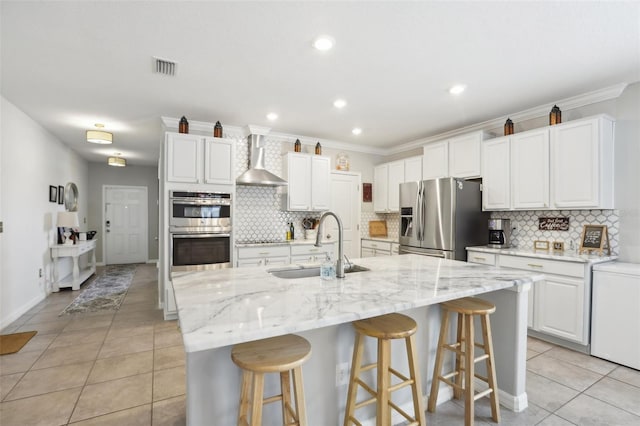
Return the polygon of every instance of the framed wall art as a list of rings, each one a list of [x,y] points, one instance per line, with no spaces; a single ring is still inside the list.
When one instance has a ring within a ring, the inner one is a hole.
[[[49,188],[49,202],[57,203],[57,187],[52,185],[50,185]]]
[[[57,194],[57,198],[58,204],[63,204],[64,202],[64,187],[62,186],[58,186]]]

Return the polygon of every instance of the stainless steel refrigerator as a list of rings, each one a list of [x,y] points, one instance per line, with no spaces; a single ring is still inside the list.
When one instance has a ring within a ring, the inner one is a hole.
[[[488,241],[488,227],[489,212],[482,212],[481,189],[480,183],[452,178],[436,179],[400,184],[400,253],[413,253],[458,260],[466,261],[466,246],[486,245]]]

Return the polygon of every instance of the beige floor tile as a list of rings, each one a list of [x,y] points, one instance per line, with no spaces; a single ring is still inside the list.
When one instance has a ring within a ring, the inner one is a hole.
[[[538,355],[540,355],[540,353],[529,349],[527,351],[527,360],[528,360]]]
[[[575,424],[558,416],[554,414],[551,414],[551,415],[547,417],[541,422],[536,425],[538,426],[571,426],[575,425]]]
[[[613,371],[609,375],[609,377],[613,378],[618,380],[635,386],[640,388],[640,371],[625,367],[619,366]]]
[[[585,391],[585,394],[606,402],[614,406],[630,412],[640,417],[640,388],[628,384],[611,378],[605,377]]]
[[[173,330],[156,332],[154,336],[154,348],[160,348],[174,346],[183,345],[182,334],[177,330]]]
[[[529,403],[529,405],[524,411],[517,413],[500,406],[500,426],[519,426],[536,425],[551,413],[533,403]],[[488,398],[481,398],[475,402],[475,423],[490,424],[496,425],[491,418],[491,412],[490,403]],[[464,414],[464,400],[454,400],[462,409]],[[457,423],[463,425],[464,421]]]
[[[95,317],[77,318],[70,321],[68,325],[64,328],[64,332],[69,331],[87,329],[110,327],[114,317],[110,316],[106,317],[102,316],[93,316]]]
[[[32,331],[37,331],[39,335],[54,334],[58,334],[66,327],[70,320],[66,319],[61,319],[63,320],[59,320],[37,323],[24,324],[17,329],[17,332]]]
[[[83,344],[47,349],[33,366],[32,369],[40,369],[95,360],[102,344],[103,343],[98,342],[94,343]]]
[[[546,352],[554,347],[555,346],[551,344],[538,339],[533,338],[531,337],[527,337],[527,349],[530,349],[540,353]]]
[[[67,318],[57,316],[60,314],[56,311],[48,311],[46,312],[40,312],[34,315],[25,322],[25,324],[39,323],[43,323],[45,322],[63,320]]]
[[[185,367],[176,367],[168,369],[156,371],[154,373],[153,400],[157,401],[185,394],[186,385],[185,380]]]
[[[146,404],[141,406],[128,409],[77,422],[71,424],[75,426],[151,426],[151,404]]]
[[[133,324],[147,321],[156,322],[164,321],[163,314],[161,310],[158,309],[154,310],[149,310],[138,312],[125,312],[117,314],[114,319],[114,323],[129,322]]]
[[[16,373],[12,374],[0,376],[0,401],[4,399],[7,394],[9,393],[22,377],[25,373]]]
[[[153,368],[153,351],[148,351],[97,360],[87,382],[89,384],[107,381],[145,373],[151,372]]]
[[[75,388],[18,400],[0,403],[0,416],[3,426],[43,426],[66,425],[80,394],[81,388]]]
[[[18,353],[0,356],[0,375],[7,375],[21,372],[25,372],[30,369],[43,352],[41,349],[36,351],[20,351]]]
[[[153,334],[145,334],[143,335],[111,339],[105,342],[98,356],[99,359],[128,354],[153,350]]]
[[[142,405],[151,403],[152,387],[152,373],[138,375],[129,377],[96,384],[87,385],[83,390],[72,416],[72,421],[74,422]]]
[[[158,370],[175,367],[181,366],[185,366],[185,352],[184,347],[182,345],[170,347],[155,349],[154,354],[154,362],[153,366],[154,370]]]
[[[579,391],[583,391],[601,378],[601,375],[569,363],[555,358],[549,357],[546,353],[535,357],[527,362],[527,368],[528,370],[561,384]]]
[[[44,352],[50,345],[53,342],[57,335],[55,334],[47,334],[43,335],[37,334],[30,339],[27,343],[20,351],[40,351]]]
[[[579,391],[573,389],[555,382],[547,378],[528,371],[526,378],[526,390],[529,401],[552,413],[579,394]]]
[[[56,336],[54,340],[48,348],[53,348],[76,345],[78,344],[101,343],[105,340],[109,327],[102,327],[98,328],[93,328],[77,330],[65,331]]]
[[[604,402],[586,395],[582,394],[558,410],[555,414],[571,422],[581,426],[626,425],[636,425],[640,424],[640,417],[610,405]]]
[[[152,418],[153,420],[153,426],[181,426],[186,425],[186,401],[184,396],[177,397],[155,402],[153,404]]]
[[[114,325],[110,328],[105,341],[108,341],[119,338],[124,338],[143,335],[153,335],[154,331],[154,324],[135,325],[123,324]]]
[[[5,400],[12,400],[44,394],[57,391],[79,387],[84,385],[91,369],[93,365],[92,361],[83,363],[73,364],[38,370],[32,370],[26,373],[19,382],[7,396]]]
[[[599,374],[605,375],[609,373],[617,367],[617,365],[613,363],[585,354],[561,347],[555,347],[544,353],[545,355],[568,362]]]
[[[177,331],[180,332],[180,330],[179,325],[177,320],[172,320],[170,321],[165,321],[159,322],[155,324],[155,332],[173,331]]]
[[[464,425],[464,407],[451,400],[438,405],[434,413],[426,412],[426,424],[429,426],[443,426]],[[487,426],[488,424],[475,418],[474,426]]]

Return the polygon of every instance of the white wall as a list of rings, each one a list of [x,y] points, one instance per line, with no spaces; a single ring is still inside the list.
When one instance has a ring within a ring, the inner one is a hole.
[[[57,212],[64,211],[64,205],[50,203],[48,199],[49,185],[62,186],[73,181],[79,189],[78,210],[82,230],[87,228],[83,223],[87,214],[87,179],[88,169],[86,161],[3,97],[1,97],[1,138],[0,179],[2,202],[0,209],[0,217],[4,223],[0,252],[2,256],[0,274],[0,327],[6,326],[47,296],[51,289],[52,271],[49,247],[55,241],[56,235],[55,221]],[[64,259],[60,275],[65,276],[71,269],[70,259]],[[39,278],[39,269],[43,269],[43,277]]]

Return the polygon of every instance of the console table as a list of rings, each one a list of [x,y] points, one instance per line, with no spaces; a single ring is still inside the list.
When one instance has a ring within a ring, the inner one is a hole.
[[[95,250],[97,240],[80,241],[76,244],[71,245],[59,244],[50,247],[53,263],[53,292],[58,292],[60,288],[66,287],[70,287],[74,290],[79,290],[81,284],[96,271],[96,265]],[[60,279],[59,275],[58,266],[59,259],[65,257],[71,257],[73,260],[73,267],[72,274]],[[89,266],[80,270],[79,265],[79,257],[84,254],[90,254]]]

